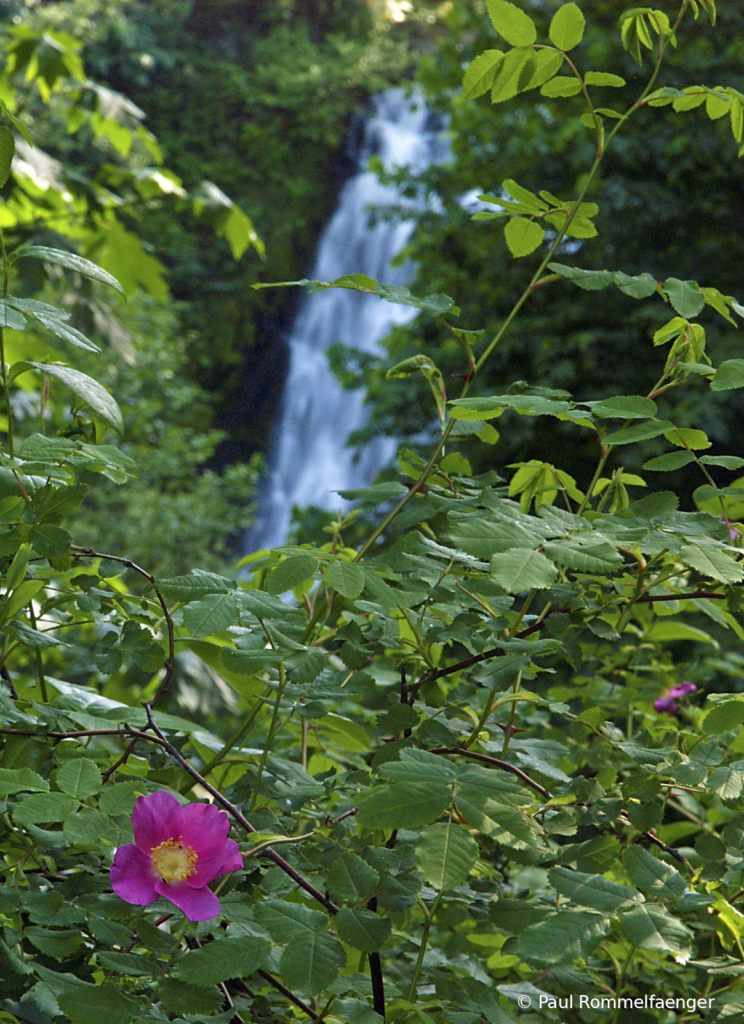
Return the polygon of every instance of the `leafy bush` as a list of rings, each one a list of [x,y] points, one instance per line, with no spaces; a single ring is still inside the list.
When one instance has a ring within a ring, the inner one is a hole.
[[[741,148],[744,96],[724,83],[681,90],[663,83],[665,53],[717,16],[713,0],[681,0],[676,15],[635,7],[619,19],[623,45],[652,64],[628,109],[596,106],[595,93],[621,85],[613,70],[586,68],[583,12],[573,1],[557,9],[544,37],[520,5],[487,0],[500,43],[475,59],[465,73],[465,97],[585,97],[584,125],[596,153],[570,203],[507,178],[490,205],[516,258],[533,260],[512,311],[492,338],[459,328],[454,300],[437,294],[419,298],[357,275],[315,286],[359,288],[416,307],[453,334],[468,368],[460,396],[448,401],[441,370],[423,354],[389,370],[392,377],[422,375],[439,435],[427,461],[403,451],[400,467],[412,482],[379,484],[349,496],[381,509],[379,523],[357,550],[345,543],[355,515],[334,524],[328,542],[253,554],[243,561],[252,578],[241,583],[202,569],[159,579],[124,552],[98,552],[73,523],[86,491],[81,471],[126,484],[132,463],[102,435],[121,426],[120,408],[103,385],[69,366],[0,359],[8,423],[2,460],[4,688],[0,701],[3,879],[0,889],[2,1014],[8,1021],[282,1021],[483,1023],[526,1021],[667,1020],[678,1014],[731,1023],[741,1018],[743,786],[740,638],[742,489],[726,477],[744,466],[742,458],[708,454],[704,431],[670,421],[657,404],[670,390],[694,388],[699,398],[744,387],[744,359],[710,360],[699,316],[706,306],[734,325],[744,308],[712,283],[581,266],[558,248],[593,231],[592,187],[605,155],[644,109],[702,107],[713,120],[725,116]],[[525,383],[473,398],[469,390],[534,290],[578,287],[655,305],[669,317],[647,340],[668,356],[642,392],[580,402],[563,390]],[[536,456],[503,481],[493,469],[475,476],[459,445],[473,436],[487,444],[522,417],[550,417],[580,433],[595,452],[594,471],[582,481]],[[95,429],[88,437],[15,436],[12,387],[30,371],[70,388]],[[225,736],[162,709],[180,652],[190,652],[232,689],[235,716]],[[652,483],[685,464],[701,473],[695,510],[681,508],[675,491],[652,486],[636,501],[624,456],[646,438],[665,446],[643,469]],[[71,253],[30,246],[6,254],[5,269],[27,257],[118,287],[111,276]],[[64,335],[64,312],[6,294],[5,321],[19,331],[27,314],[46,317]],[[13,138],[2,130],[2,164],[8,173]],[[126,573],[147,588],[137,597]]]

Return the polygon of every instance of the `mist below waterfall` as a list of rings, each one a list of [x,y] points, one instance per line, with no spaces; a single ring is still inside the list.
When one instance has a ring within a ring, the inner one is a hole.
[[[348,506],[337,492],[366,485],[394,457],[396,441],[382,436],[357,449],[345,446],[349,435],[364,425],[368,418],[363,392],[342,389],[330,370],[326,351],[337,342],[367,353],[376,353],[393,326],[411,321],[418,311],[348,289],[335,289],[305,296],[289,337],[290,365],[267,459],[267,473],[260,492],[257,520],[247,539],[248,552],[286,544],[294,506],[312,505],[334,512]],[[385,168],[406,167],[419,171],[445,156],[448,148],[439,122],[420,101],[409,99],[401,90],[391,90],[375,98],[365,121],[357,158],[360,171],[346,182],[332,218],[322,234],[310,278],[327,282],[344,275],[362,273],[386,284],[409,285],[415,269],[409,264],[395,267],[391,264],[406,244],[414,227],[411,220],[374,218],[373,209],[401,205],[399,192],[381,184],[376,174],[366,169],[372,156],[377,156]]]

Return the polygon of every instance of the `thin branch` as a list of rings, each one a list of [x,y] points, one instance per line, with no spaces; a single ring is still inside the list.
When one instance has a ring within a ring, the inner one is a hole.
[[[432,749],[430,753],[441,754],[457,754],[486,763],[495,768],[509,772],[522,780],[526,784],[539,793],[547,800],[551,799],[550,792],[515,766],[505,761],[461,747],[452,748],[440,747]]]
[[[263,969],[259,969],[257,973],[291,1001],[304,1012],[313,1020],[319,1020],[321,1019],[312,1009],[276,978],[268,972]]]
[[[164,694],[168,686],[174,670],[175,660],[175,646],[173,621],[170,612],[153,576],[130,559],[97,552],[90,548],[81,548],[73,545],[72,549],[75,553],[75,558],[86,557],[106,559],[121,564],[142,576],[151,585],[161,607],[166,624],[168,639],[168,656],[164,663],[165,673],[156,693],[150,704],[154,706]]]
[[[371,951],[368,956],[370,969],[370,977],[372,986],[373,1002],[373,1008],[384,1020],[385,1016],[385,1004],[384,981],[380,955],[379,951]],[[375,913],[377,912],[377,896],[372,896],[367,904],[367,909]]]
[[[154,732],[163,747],[184,769],[193,778],[250,834],[258,831],[232,803],[218,790],[199,774],[175,747],[167,740],[154,721],[152,714],[152,707],[149,703],[144,705],[148,716],[148,728]],[[337,914],[339,909],[328,896],[323,893],[283,858],[272,847],[266,847],[262,854],[288,875],[302,888],[332,914]]]

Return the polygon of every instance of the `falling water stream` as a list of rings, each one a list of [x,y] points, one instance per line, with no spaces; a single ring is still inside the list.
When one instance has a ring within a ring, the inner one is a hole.
[[[347,506],[337,492],[366,485],[394,455],[395,441],[380,437],[358,449],[345,446],[348,436],[367,422],[363,391],[343,390],[331,372],[325,350],[336,342],[373,354],[394,325],[410,321],[416,314],[415,308],[388,303],[375,296],[346,289],[334,289],[305,297],[289,337],[290,367],[267,461],[267,473],[259,500],[258,518],[246,541],[249,552],[286,544],[294,506],[314,505],[326,510],[339,510]],[[327,282],[344,275],[362,273],[385,284],[408,285],[414,272],[410,264],[394,267],[391,263],[409,239],[414,224],[410,220],[370,218],[370,209],[401,204],[400,193],[381,184],[376,174],[366,169],[371,156],[377,156],[385,168],[406,166],[419,171],[445,156],[447,149],[440,123],[421,103],[407,98],[401,90],[391,90],[375,98],[366,121],[358,157],[359,171],[344,186],[336,210],[321,237],[311,278]]]

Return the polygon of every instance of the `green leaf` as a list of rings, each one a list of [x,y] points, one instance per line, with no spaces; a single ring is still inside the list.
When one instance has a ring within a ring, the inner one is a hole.
[[[0,797],[20,792],[49,792],[49,783],[35,772],[28,768],[16,769],[0,768]]]
[[[63,765],[56,773],[56,780],[60,790],[79,800],[84,800],[98,792],[102,785],[101,773],[91,760],[84,756],[79,756]]]
[[[690,428],[682,428],[676,427],[671,430],[664,433],[664,437],[671,443],[679,447],[684,447],[688,449],[699,450],[711,447],[711,443],[706,434],[701,430]]]
[[[463,826],[456,822],[450,822],[434,824],[423,830],[419,837],[416,847],[416,859],[418,868],[425,881],[439,891],[447,890],[464,883],[478,859],[478,845],[470,834]]]
[[[547,211],[549,207],[542,199],[529,190],[521,186],[515,181],[510,178],[502,182],[502,189],[520,204],[527,212],[536,214]]]
[[[501,50],[489,49],[476,56],[467,69],[463,79],[463,99],[473,99],[483,94],[492,88],[499,65],[505,56]]]
[[[578,286],[585,290],[600,290],[614,283],[615,276],[612,272],[604,270],[600,271],[592,271],[574,267],[570,267],[557,263],[549,263],[548,269],[572,281]]]
[[[12,262],[20,258],[34,258],[72,270],[86,277],[106,284],[124,295],[122,287],[113,276],[92,262],[72,253],[41,246],[32,245],[20,248],[9,256]]]
[[[329,585],[344,597],[351,600],[358,598],[364,588],[365,580],[363,570],[356,564],[338,559],[331,562],[326,569],[326,580]]]
[[[362,826],[371,829],[385,829],[418,828],[429,824],[437,819],[449,805],[452,797],[451,789],[446,784],[429,782],[411,782],[375,787],[363,794],[359,801],[357,819]]]
[[[629,419],[646,418],[655,416],[657,411],[656,405],[652,400],[639,396],[620,396],[597,401],[592,401],[585,403],[590,409],[593,415],[602,418],[616,418]]]
[[[379,873],[356,854],[347,851],[336,858],[333,862],[327,874],[327,886],[334,899],[342,902],[357,903],[365,902],[371,898],[379,883]]]
[[[108,1024],[130,1024],[142,1009],[139,1003],[122,991],[118,986],[111,984],[93,985],[83,984],[65,989],[56,997],[60,1008],[72,1024],[100,1024],[104,1021]]]
[[[625,79],[617,75],[608,73],[590,71],[585,74],[584,79],[586,85],[601,87],[611,87],[616,88],[623,87],[626,83]]]
[[[558,9],[552,19],[549,30],[550,41],[560,50],[566,52],[577,46],[582,41],[585,24],[585,19],[580,9],[574,2],[564,4]]]
[[[320,564],[317,558],[306,553],[290,556],[276,566],[270,574],[267,586],[268,592],[273,595],[281,595],[299,586],[314,576]]]
[[[643,469],[652,471],[667,472],[676,470],[682,468],[695,460],[695,456],[693,452],[685,450],[670,453],[651,459],[643,464]]]
[[[642,905],[620,916],[620,925],[624,935],[633,946],[643,949],[656,950],[678,954],[677,959],[684,963],[689,955],[693,935],[689,928],[659,905]]]
[[[509,593],[517,593],[534,588],[542,589],[551,586],[558,577],[556,566],[538,551],[527,549],[516,549],[511,551],[495,554],[491,560],[491,571],[497,582]]]
[[[702,547],[692,544],[688,544],[683,547],[680,554],[685,563],[695,568],[704,576],[726,583],[738,583],[744,576],[744,569],[735,559],[733,555],[722,549],[710,547]]]
[[[683,895],[687,886],[686,880],[675,868],[661,860],[641,846],[633,845],[626,850],[623,858],[632,883],[645,894],[661,899],[674,899]]]
[[[342,908],[334,919],[334,926],[340,938],[357,949],[369,953],[377,951],[384,945],[392,930],[392,924],[390,920],[379,916],[374,912],[370,910]]]
[[[15,150],[15,142],[14,137],[8,128],[4,127],[0,127],[0,188],[2,188],[6,183],[10,174],[11,166]]]
[[[231,626],[237,624],[240,616],[240,605],[235,591],[223,593],[217,593],[206,596],[188,605],[183,612],[183,621],[186,628],[196,636],[207,636],[219,633]]]
[[[568,97],[576,95],[581,92],[582,86],[580,80],[572,76],[558,76],[553,78],[543,85],[540,91],[542,95],[548,98],[553,98]]]
[[[644,900],[637,889],[610,881],[601,876],[583,873],[559,866],[549,871],[549,879],[557,892],[569,898],[572,903],[590,908],[603,913],[612,914]]]
[[[221,990],[216,988],[210,989],[189,984],[182,979],[173,977],[166,977],[161,979],[157,986],[157,994],[165,1009],[172,1013],[176,1013],[180,1015],[190,1015],[185,1019],[193,1021],[198,1014],[200,1020],[206,1022],[214,1019],[210,1014],[215,1014],[220,1010],[224,1000],[224,996]]]
[[[590,954],[608,933],[610,928],[610,921],[607,916],[589,912],[566,909],[557,912],[526,928],[517,941],[515,951],[519,957],[537,965],[545,966],[569,962],[579,957],[583,958]]]
[[[244,978],[249,976],[261,967],[270,954],[272,949],[270,941],[266,938],[251,935],[232,938],[222,938],[187,953],[178,963],[173,972],[173,976],[198,986],[209,986],[234,978]]]
[[[514,4],[503,0],[486,0],[487,9],[495,30],[511,45],[519,47],[532,45],[538,37],[535,25],[527,14]]]
[[[20,801],[14,809],[12,813],[13,820],[20,825],[45,823],[63,821],[78,808],[79,802],[69,795],[58,793],[49,792],[35,794]]]
[[[590,573],[602,573],[610,571],[622,561],[622,557],[614,547],[607,542],[601,541],[590,534],[585,537],[573,536],[569,540],[551,541],[544,544],[543,549],[546,555],[555,562],[569,568]]]
[[[26,580],[18,586],[13,592],[9,594],[5,602],[0,608],[0,623],[4,623],[11,619],[30,604],[36,596],[46,585],[45,580]]]
[[[306,907],[300,904],[291,903],[276,899],[264,898],[256,906],[255,915],[257,920],[269,933],[276,942],[285,943],[297,936],[298,932],[306,933],[320,933],[326,930],[328,922],[326,914]]]
[[[59,381],[81,399],[97,415],[116,430],[119,434],[123,434],[124,426],[122,415],[117,403],[105,388],[96,381],[80,371],[68,367],[55,364],[44,364],[30,361],[15,363],[13,369],[15,377],[29,369],[35,369]]]
[[[701,723],[701,728],[708,733],[719,735],[736,728],[744,721],[744,701],[736,700],[729,700],[713,706],[705,715]]]
[[[711,389],[715,391],[721,391],[734,389],[744,387],[744,360],[740,359],[731,359],[721,363],[710,383]]]
[[[119,830],[109,820],[105,814],[91,808],[84,807],[81,811],[74,813],[64,821],[63,833],[68,843],[78,846],[99,847],[103,841],[110,841],[111,845],[117,845]]]
[[[605,439],[607,444],[614,445],[630,444],[660,436],[673,428],[673,424],[665,420],[646,420],[607,435]]]
[[[544,239],[544,229],[534,221],[521,217],[514,217],[507,222],[504,229],[505,238],[510,251],[515,258],[527,256],[540,246]]]
[[[702,310],[705,304],[705,298],[696,281],[682,281],[675,278],[668,278],[662,286],[676,312],[682,317],[687,319],[697,316]]]
[[[194,569],[192,573],[182,576],[158,581],[158,588],[166,600],[186,603],[213,594],[237,590],[235,582],[224,577]]]
[[[290,989],[311,996],[317,995],[331,984],[345,965],[347,960],[346,953],[342,945],[337,940],[326,934],[305,933],[293,939],[284,950],[280,962],[280,968],[283,980]]]
[[[512,98],[522,90],[522,84],[525,78],[525,72],[528,71],[533,52],[530,47],[521,47],[508,52],[498,66],[491,91],[491,99],[494,104],[500,103]]]

